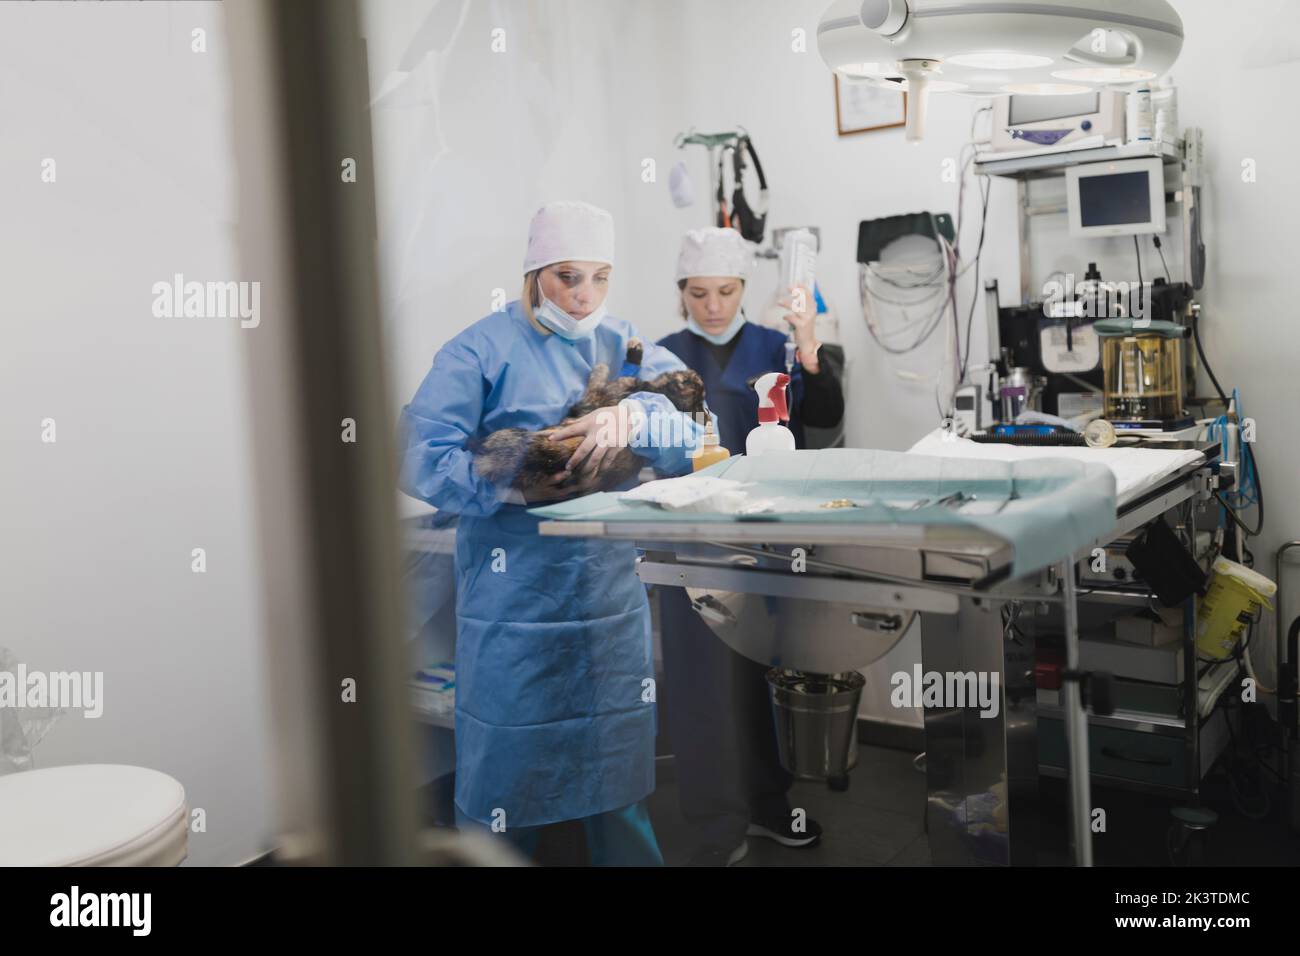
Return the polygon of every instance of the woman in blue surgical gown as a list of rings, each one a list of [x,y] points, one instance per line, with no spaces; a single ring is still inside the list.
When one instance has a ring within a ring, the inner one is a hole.
[[[663,863],[643,801],[654,788],[655,702],[648,602],[635,570],[632,544],[540,535],[527,507],[593,490],[611,436],[596,437],[616,420],[616,441],[629,444],[661,474],[683,474],[703,428],[685,416],[680,428],[642,429],[655,415],[682,415],[661,394],[634,393],[629,414],[591,413],[556,436],[585,435],[565,474],[522,492],[492,484],[476,473],[468,441],[511,426],[533,431],[558,424],[584,390],[594,365],[604,362],[617,372],[636,332],[628,322],[608,316],[603,308],[613,261],[613,222],[608,213],[584,203],[557,202],[539,209],[530,228],[522,298],[472,324],[438,351],[431,370],[402,415],[402,490],[457,516],[456,803],[458,822],[502,832],[526,853],[535,846],[539,826],[582,818],[594,864],[654,865]],[[667,349],[646,345],[639,375],[644,380],[684,366]],[[657,447],[654,433],[671,434],[686,447]]]
[[[740,656],[724,644],[692,608],[682,588],[661,588],[662,627],[667,723],[672,742],[681,807],[696,841],[691,864],[721,866],[737,862],[747,853],[747,835],[767,838],[789,847],[812,846],[822,831],[813,819],[796,827],[786,795],[793,779],[779,765],[764,666]],[[717,416],[720,443],[734,454],[744,453],[747,433],[757,425],[758,398],[752,384],[759,375],[784,370],[786,334],[747,322],[740,305],[753,254],[741,235],[732,229],[711,228],[687,232],[681,245],[677,276],[687,328],[659,341],[703,377],[709,409]],[[791,428],[799,448],[805,447],[803,426],[837,427],[844,414],[843,392],[831,366],[819,363],[813,292],[793,289],[784,301],[798,356],[790,388]]]

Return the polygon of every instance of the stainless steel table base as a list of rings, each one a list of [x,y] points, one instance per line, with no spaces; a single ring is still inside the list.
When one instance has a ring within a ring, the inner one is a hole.
[[[985,716],[978,705],[925,709],[927,788],[926,820],[932,860],[937,865],[1033,865],[1038,862],[1038,765],[1033,636],[1004,636],[1000,605],[964,596],[956,615],[924,615],[922,619],[922,667],[924,672],[995,674],[1003,695],[996,716]]]
[[[749,633],[732,642],[735,649],[762,662],[832,672],[866,666],[887,652],[900,631],[871,636],[867,624],[921,614],[922,673],[995,676],[1001,693],[996,715],[986,716],[977,700],[963,706],[925,707],[927,786],[926,821],[933,863],[941,865],[1034,865],[1044,863],[1040,844],[1039,767],[1034,622],[1027,613],[1024,627],[1003,628],[1003,609],[1051,607],[1051,632],[1065,631],[1066,668],[1078,670],[1078,598],[1073,561],[1089,559],[1091,551],[1198,497],[1208,496],[1210,467],[1220,457],[1217,443],[1198,448],[1204,456],[1121,508],[1114,525],[1097,529],[1097,537],[1049,571],[1011,577],[1014,554],[1010,544],[993,533],[965,526],[871,525],[800,522],[700,522],[545,521],[540,533],[634,541],[647,551],[637,570],[645,583],[764,597],[766,644]],[[1078,682],[1065,681],[1060,695],[1067,739],[1071,837],[1075,864],[1091,865],[1088,727]],[[1145,598],[1093,588],[1084,592],[1085,601],[1146,604]],[[791,574],[794,547],[804,548],[807,569]],[[1197,773],[1196,733],[1189,733],[1189,774]],[[726,621],[743,603],[708,607]],[[1195,656],[1188,655],[1189,679],[1195,685]],[[781,614],[781,603],[798,606],[799,614]],[[802,607],[819,602],[827,605],[815,614]]]
[[[1064,709],[1069,765],[1071,837],[1075,863],[1080,866],[1092,866],[1092,853],[1090,823],[1091,811],[1089,769],[1088,721],[1082,703],[1082,687],[1078,681],[1068,680],[1063,683],[1061,694]],[[1063,584],[1066,662],[1067,670],[1077,671],[1079,667],[1078,618],[1077,598],[1073,562],[1063,562],[1060,566],[1060,574]]]

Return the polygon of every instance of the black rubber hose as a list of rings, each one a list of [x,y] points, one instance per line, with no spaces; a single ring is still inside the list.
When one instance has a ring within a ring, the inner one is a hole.
[[[1208,362],[1199,333],[1199,312],[1193,310],[1192,333],[1197,353],[1203,366],[1214,386],[1225,407],[1225,414],[1228,410],[1229,400]]]

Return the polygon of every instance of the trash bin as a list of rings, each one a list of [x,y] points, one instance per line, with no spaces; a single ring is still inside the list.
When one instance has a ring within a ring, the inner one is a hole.
[[[797,778],[809,780],[833,779],[842,777],[857,764],[857,716],[864,680],[860,673],[818,674],[774,668],[767,673],[770,697],[781,765]]]

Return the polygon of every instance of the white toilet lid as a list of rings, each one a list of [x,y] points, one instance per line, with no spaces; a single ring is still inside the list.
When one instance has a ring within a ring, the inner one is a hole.
[[[184,789],[176,779],[152,769],[120,765],[71,765],[0,775],[0,866],[26,866],[178,865],[185,858],[188,820]]]

